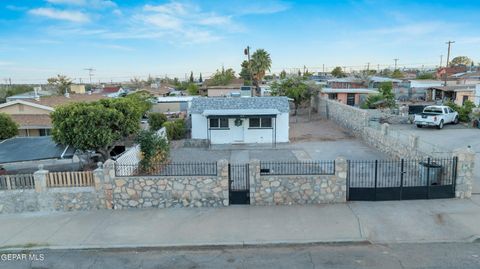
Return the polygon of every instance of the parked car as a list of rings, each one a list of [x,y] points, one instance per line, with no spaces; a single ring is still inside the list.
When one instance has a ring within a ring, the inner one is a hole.
[[[444,125],[450,123],[457,124],[459,121],[458,113],[447,106],[426,106],[421,114],[416,114],[414,118],[414,123],[418,128],[422,128],[424,126],[435,126],[439,129],[442,129]]]

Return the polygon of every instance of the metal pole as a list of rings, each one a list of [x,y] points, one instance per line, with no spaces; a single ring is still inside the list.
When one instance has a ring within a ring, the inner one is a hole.
[[[430,163],[431,161],[430,156],[427,161],[427,199],[429,199],[430,193]]]
[[[400,177],[401,176],[400,189],[400,193],[399,197],[401,201],[402,199],[403,187],[404,175],[405,171],[404,173],[404,159],[401,159],[401,173]]]
[[[374,173],[375,179],[374,177],[375,181],[375,187],[374,191],[375,190],[374,194],[375,194],[374,200],[376,201],[377,199],[377,186],[378,170],[378,160],[375,160],[375,175]]]

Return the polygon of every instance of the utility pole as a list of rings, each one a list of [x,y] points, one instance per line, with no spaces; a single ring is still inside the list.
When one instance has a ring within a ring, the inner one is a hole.
[[[451,44],[455,43],[455,41],[450,41],[449,39],[449,41],[445,43],[448,45],[447,60],[446,65],[444,77],[444,86],[447,86],[448,70],[449,64],[450,66],[449,60],[450,58]]]
[[[449,62],[450,56],[451,44],[455,43],[455,41],[449,41],[445,43],[448,45],[447,61],[446,66],[448,68],[450,64]]]
[[[397,63],[399,59],[397,58],[396,58],[392,60],[396,61],[395,62],[394,67],[394,71],[397,70]]]
[[[92,80],[93,72],[94,71],[96,70],[91,67],[89,68],[88,68],[83,69],[89,71],[89,78],[90,84],[92,84]]]

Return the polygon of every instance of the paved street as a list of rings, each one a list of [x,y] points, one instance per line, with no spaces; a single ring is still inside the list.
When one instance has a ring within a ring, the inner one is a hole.
[[[149,268],[276,268],[326,268],[331,269],[340,268],[344,269],[371,268],[397,268],[401,269],[412,268],[480,268],[480,243],[433,243],[431,244],[403,244],[381,245],[316,245],[304,246],[270,247],[223,248],[188,250],[160,250],[156,249],[144,250],[94,250],[76,251],[66,250],[25,252],[29,254],[35,254],[38,258],[43,254],[44,261],[0,261],[0,268],[18,269],[29,268],[72,269],[88,268],[92,269]]]

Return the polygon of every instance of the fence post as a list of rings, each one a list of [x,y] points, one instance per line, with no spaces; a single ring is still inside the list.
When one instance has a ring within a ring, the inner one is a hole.
[[[104,173],[103,164],[102,162],[98,162],[97,164],[97,168],[93,171],[93,174],[94,186],[97,191],[102,189],[104,182]]]
[[[223,203],[224,207],[229,205],[229,190],[228,165],[228,161],[223,159],[217,161],[217,180],[220,180],[220,186],[222,187]]]
[[[249,163],[250,182],[249,183],[250,201],[250,205],[255,205],[256,203],[256,183],[259,182],[260,184],[260,160],[255,159],[251,159]]]
[[[103,170],[103,185],[103,194],[100,195],[104,197],[102,198],[104,202],[101,202],[101,206],[107,209],[112,209],[114,208],[113,201],[113,190],[115,182],[115,166],[114,168],[115,163],[113,160],[109,159],[109,160],[105,161],[102,168],[98,168],[94,171],[101,169]]]
[[[375,188],[374,189],[374,199],[376,202],[377,198],[377,188],[378,172],[378,160],[375,160],[375,164],[374,179]]]
[[[339,198],[339,202],[346,202],[347,198],[347,181],[348,169],[349,169],[347,160],[343,157],[337,157],[335,160],[335,174],[336,182],[337,186],[339,186],[341,190],[341,195]]]
[[[456,180],[454,181],[456,185],[455,188],[455,197],[463,199],[466,198],[471,198],[473,185],[474,175],[475,153],[469,145],[467,148],[461,148],[454,151],[453,156],[457,157],[457,161]]]
[[[47,190],[47,179],[49,171],[44,169],[44,166],[40,164],[38,167],[39,170],[35,172],[34,173],[35,192],[39,193]]]

